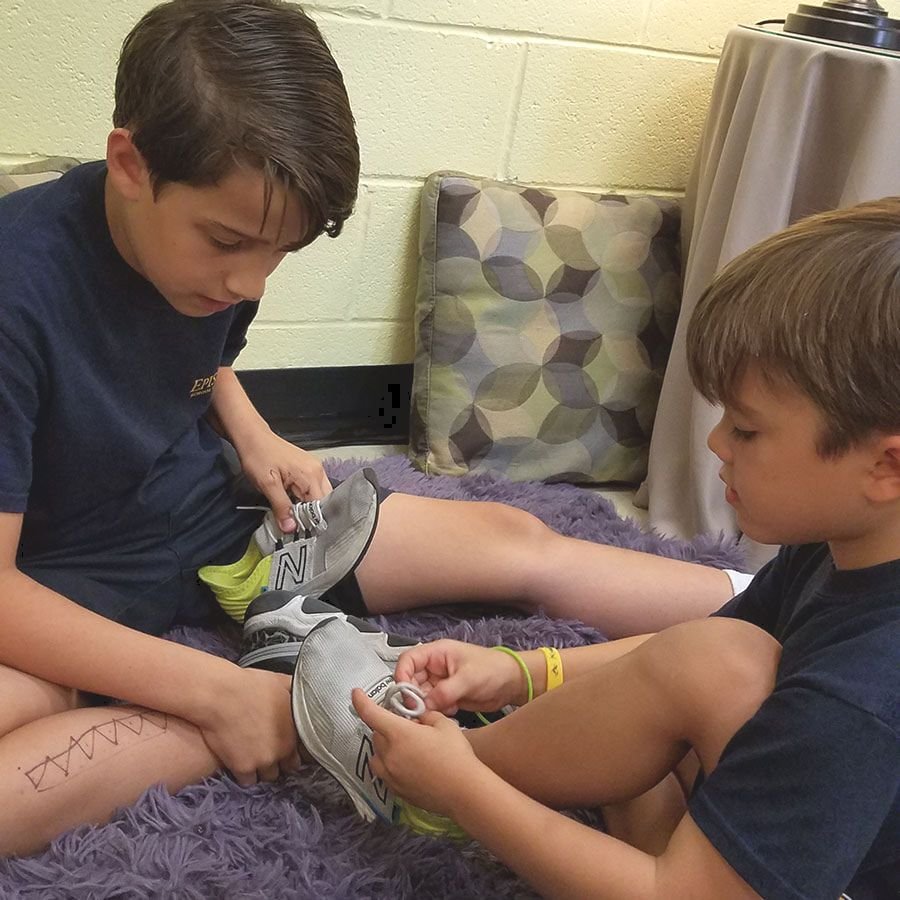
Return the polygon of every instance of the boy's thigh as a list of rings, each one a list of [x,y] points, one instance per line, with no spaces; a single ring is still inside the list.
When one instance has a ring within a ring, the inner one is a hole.
[[[0,664],[0,737],[30,722],[73,709],[89,705],[87,696],[76,690],[51,683],[35,676]]]

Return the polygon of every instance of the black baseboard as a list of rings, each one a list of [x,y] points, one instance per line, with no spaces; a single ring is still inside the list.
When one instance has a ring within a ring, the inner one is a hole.
[[[403,444],[408,443],[412,364],[398,365],[244,370],[237,371],[239,379],[259,412],[277,433],[299,446],[310,449],[342,445],[385,444]]]

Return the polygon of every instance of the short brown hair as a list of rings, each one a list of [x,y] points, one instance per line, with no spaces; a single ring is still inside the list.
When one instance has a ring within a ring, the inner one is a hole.
[[[323,232],[335,237],[354,208],[359,179],[359,147],[343,78],[316,24],[296,5],[274,0],[171,0],[146,12],[124,41],[117,71],[114,125],[131,129],[133,141],[148,165],[156,192],[169,181],[201,186],[217,183],[239,163],[260,169],[264,173],[266,215],[275,184],[296,193],[308,219],[306,243]]]
[[[900,433],[900,198],[888,198],[810,217],[752,247],[722,270],[701,298],[688,327],[687,348],[690,375],[698,391],[711,403],[734,403],[739,380],[750,361],[758,363],[763,374],[773,384],[791,384],[805,393],[821,410],[826,425],[817,448],[822,457],[837,456],[875,432]]]

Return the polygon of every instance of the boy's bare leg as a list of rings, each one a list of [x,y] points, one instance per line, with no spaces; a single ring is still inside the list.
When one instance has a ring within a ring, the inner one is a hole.
[[[671,625],[708,615],[732,596],[731,582],[724,572],[705,566],[560,536],[525,511],[497,503],[451,501],[394,493],[383,502],[374,539],[357,572],[368,607],[374,613],[392,612],[423,604],[456,601],[502,602],[528,610],[544,609],[551,616],[576,618],[598,627],[611,637],[659,631]]]
[[[86,707],[82,694],[0,665],[0,856],[35,852],[64,831],[81,823],[103,823],[120,807],[133,803],[151,784],[162,783],[173,792],[214,772],[219,764],[193,725],[165,714],[124,706]]]
[[[769,635],[747,623],[728,619],[710,619],[677,626],[644,642],[633,651],[542,696],[496,724],[466,732],[478,757],[508,782],[539,801],[556,808],[599,806],[610,809],[608,824],[614,834],[655,852],[662,852],[686,807],[684,787],[690,788],[697,761],[707,774],[715,767],[726,744],[772,691],[781,648]],[[681,783],[671,774],[682,764]]]
[[[131,804],[149,787],[160,782],[173,792],[214,772],[219,764],[194,726],[171,716],[133,707],[113,706],[75,708],[31,721],[0,738],[0,856],[32,853],[77,824],[106,822],[116,809]]]
[[[29,674],[4,666],[0,664],[0,737],[29,722],[84,705],[84,699],[76,690],[55,685]]]

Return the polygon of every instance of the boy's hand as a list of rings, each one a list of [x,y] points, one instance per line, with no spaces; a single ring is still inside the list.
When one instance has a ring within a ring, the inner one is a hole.
[[[228,681],[221,686],[221,701],[194,718],[194,723],[199,728],[208,747],[239,784],[247,786],[262,781],[274,781],[283,773],[295,771],[300,768],[299,743],[291,715],[290,698],[291,679],[289,675],[234,666],[234,671]]]
[[[372,772],[379,777],[400,797],[433,812],[452,817],[453,800],[461,794],[459,787],[471,777],[472,770],[482,766],[458,725],[437,712],[427,711],[417,722],[412,722],[376,704],[360,688],[352,692],[352,703],[359,716],[373,731],[374,756],[372,760]]]
[[[313,500],[322,498],[331,492],[332,488],[320,460],[312,454],[269,432],[250,446],[240,448],[241,465],[246,476],[252,485],[265,495],[283,532],[295,531],[296,523],[291,513],[291,506],[294,500]]]
[[[446,639],[414,647],[399,658],[395,671],[395,680],[411,682],[420,686],[426,696],[425,702],[428,708],[452,716],[460,708],[473,711],[490,711],[499,709],[508,704],[524,704],[527,699],[527,691],[523,674],[517,662],[507,654],[476,645]]]

